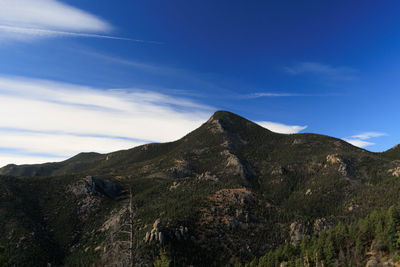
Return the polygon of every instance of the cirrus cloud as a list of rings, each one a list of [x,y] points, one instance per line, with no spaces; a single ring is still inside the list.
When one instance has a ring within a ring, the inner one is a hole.
[[[374,138],[382,137],[383,136],[387,136],[387,134],[382,132],[362,132],[362,133],[345,138],[343,138],[343,140],[353,145],[362,148],[366,148],[364,147],[375,145],[375,143],[369,141],[365,141]]]
[[[316,62],[302,62],[293,65],[284,69],[287,73],[294,75],[309,74],[317,75],[323,78],[337,80],[352,80],[356,79],[358,74],[358,70],[353,68],[341,66],[333,66],[328,64],[324,64]]]
[[[41,38],[62,36],[69,37],[78,37],[99,38],[125,40],[154,43],[156,42],[111,36],[105,34],[111,32],[114,27],[106,21],[99,17],[90,13],[67,4],[61,2],[57,0],[0,0],[0,41],[9,40],[13,40],[24,41]]]
[[[202,124],[215,109],[188,99],[136,88],[118,89],[104,89],[58,82],[18,77],[0,76],[0,114],[0,166],[11,163],[17,153],[24,160],[31,158],[27,162],[46,160],[56,161],[67,158],[83,151],[109,152],[122,149],[126,149],[149,142],[164,142],[176,140]]]
[[[288,125],[280,123],[273,122],[267,121],[258,121],[256,123],[265,128],[273,132],[285,134],[291,134],[298,133],[303,130],[307,128],[308,126]]]

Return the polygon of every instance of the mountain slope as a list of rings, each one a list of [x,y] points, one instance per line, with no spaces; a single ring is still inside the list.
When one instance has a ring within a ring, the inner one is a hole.
[[[17,188],[11,193],[2,193],[3,200],[0,211],[8,214],[8,218],[19,222],[13,214],[22,213],[21,217],[34,221],[43,229],[53,228],[52,236],[48,237],[32,228],[21,227],[17,222],[12,237],[8,239],[10,228],[0,233],[0,243],[7,244],[7,251],[14,255],[17,242],[31,230],[37,237],[26,246],[26,251],[34,251],[35,246],[45,250],[48,262],[59,262],[72,265],[77,262],[94,264],[125,264],[128,258],[120,256],[128,249],[118,243],[126,238],[117,231],[122,227],[126,211],[126,192],[111,198],[103,192],[114,186],[133,191],[137,245],[135,253],[137,263],[145,264],[153,261],[160,247],[166,248],[177,265],[222,266],[237,256],[249,261],[254,256],[259,256],[289,240],[297,242],[297,237],[307,235],[314,231],[313,226],[316,222],[332,225],[342,222],[349,222],[366,215],[374,208],[399,204],[398,192],[400,184],[397,180],[399,164],[394,157],[384,153],[373,153],[353,146],[339,139],[315,134],[300,134],[286,135],[274,133],[233,113],[218,111],[204,124],[178,141],[162,144],[150,144],[108,154],[84,153],[62,162],[20,166],[9,165],[0,169],[0,174],[19,177],[0,177],[0,186]],[[18,198],[20,203],[29,202],[38,213],[37,217],[26,214],[24,206],[16,206],[12,203]],[[57,251],[50,250],[44,245],[52,242]],[[62,221],[56,217],[67,206]]]

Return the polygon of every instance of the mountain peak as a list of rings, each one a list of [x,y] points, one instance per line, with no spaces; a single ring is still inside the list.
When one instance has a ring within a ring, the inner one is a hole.
[[[244,118],[234,113],[228,111],[222,110],[218,110],[212,115],[208,121],[209,122],[216,120],[224,119],[235,118],[240,118],[244,119]]]
[[[210,129],[213,129],[213,131],[222,132],[236,133],[245,129],[250,125],[256,125],[256,124],[238,115],[228,111],[220,110],[214,113],[206,123],[206,125],[209,125]]]
[[[246,133],[246,131],[251,129],[256,130],[260,130],[266,132],[272,133],[270,130],[266,129],[251,121],[241,116],[231,112],[222,110],[219,110],[214,113],[206,123],[208,125],[212,124],[213,126],[225,131],[232,133]]]
[[[382,154],[392,159],[400,159],[400,144],[399,144],[383,152]]]
[[[395,145],[393,148],[390,149],[395,150],[400,150],[400,144]]]

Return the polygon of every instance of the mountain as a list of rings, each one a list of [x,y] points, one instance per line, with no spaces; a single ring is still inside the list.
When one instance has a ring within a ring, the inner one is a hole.
[[[237,261],[246,262],[291,243],[294,248],[307,239],[315,238],[340,224],[350,225],[377,209],[388,209],[399,204],[400,149],[397,147],[383,153],[373,153],[353,146],[342,140],[318,134],[276,134],[242,117],[226,111],[217,111],[210,119],[197,129],[175,142],[150,144],[108,154],[82,153],[63,162],[32,165],[9,165],[0,169],[0,237],[6,264],[15,265],[44,265],[48,263],[69,266],[105,265],[126,266],[130,262],[126,221],[131,214],[134,219],[134,257],[137,267],[154,263],[161,247],[176,266],[222,266]],[[369,256],[356,256],[349,250],[345,255],[356,265],[366,261]],[[374,240],[372,235],[363,241],[363,246],[370,246]],[[130,213],[128,207],[130,195],[134,211]]]

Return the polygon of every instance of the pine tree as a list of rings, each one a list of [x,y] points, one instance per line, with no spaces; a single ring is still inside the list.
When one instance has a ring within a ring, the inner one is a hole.
[[[259,259],[258,264],[257,266],[260,267],[271,266],[273,265],[269,265],[272,261],[271,259],[272,255],[272,251],[268,251],[270,252],[267,254],[266,254]]]
[[[257,267],[258,265],[258,260],[255,256],[252,261],[249,263],[249,267]]]
[[[333,262],[333,261],[336,257],[336,254],[333,242],[332,233],[333,232],[329,232],[325,241],[325,245],[323,249],[324,255],[325,260],[329,267]]]
[[[167,255],[165,249],[161,249],[160,251],[160,255],[156,260],[154,263],[154,266],[157,267],[169,267],[171,262],[171,261]]]
[[[5,247],[0,245],[0,266],[6,266],[5,251]]]

